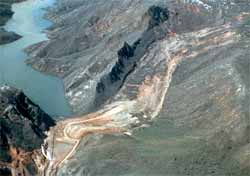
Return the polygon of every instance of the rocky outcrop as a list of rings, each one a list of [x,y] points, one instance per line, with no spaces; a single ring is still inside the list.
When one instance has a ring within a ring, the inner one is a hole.
[[[146,14],[150,17],[149,21],[148,28],[143,32],[141,37],[134,42],[132,46],[125,42],[122,48],[118,52],[118,60],[112,68],[110,72],[102,77],[97,85],[96,89],[95,102],[95,106],[98,107],[111,97],[115,95],[123,85],[126,78],[131,72],[133,72],[137,64],[146,52],[149,46],[154,42],[163,38],[167,35],[167,28],[163,26],[159,27],[159,25],[163,24],[169,17],[169,11],[167,8],[163,8],[156,6],[151,6]]]
[[[11,4],[4,2],[6,3],[0,2],[1,3],[0,10],[0,24],[1,26],[5,24],[12,16],[14,14],[12,10],[11,9]]]
[[[17,40],[21,38],[21,36],[13,32],[10,32],[0,28],[0,44],[5,44],[10,43]]]
[[[168,20],[169,18],[170,13],[167,7],[164,8],[157,6],[154,5],[152,6],[148,9],[148,14],[150,17],[149,21],[148,30],[149,30],[155,27],[156,26],[158,26]]]
[[[11,172],[13,176],[14,175],[37,175],[37,166],[35,162],[37,162],[35,152],[39,152],[41,146],[46,135],[45,132],[49,130],[50,127],[55,125],[54,120],[50,116],[40,109],[38,105],[34,104],[24,93],[16,89],[5,86],[0,88],[0,155],[0,173],[7,173]]]

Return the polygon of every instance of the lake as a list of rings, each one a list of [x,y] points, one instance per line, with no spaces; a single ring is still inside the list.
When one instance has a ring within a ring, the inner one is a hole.
[[[34,70],[29,66],[25,64],[25,60],[29,57],[27,55],[23,50],[27,47],[41,41],[48,40],[45,33],[43,33],[43,30],[50,26],[51,22],[43,18],[46,11],[45,9],[54,4],[55,0],[29,0],[24,2],[20,3],[13,4],[12,8],[15,13],[13,16],[4,27],[7,30],[9,30],[23,36],[22,38],[12,43],[4,45],[0,45],[0,85],[6,84],[20,89],[30,98],[37,104],[45,111],[49,114],[53,116],[68,116],[71,114],[71,110],[65,98],[63,83],[60,79],[52,76],[46,75]]]

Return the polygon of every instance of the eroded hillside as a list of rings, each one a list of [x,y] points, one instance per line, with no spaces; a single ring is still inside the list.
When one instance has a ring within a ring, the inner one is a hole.
[[[141,1],[137,0],[117,1],[77,1],[59,0],[56,9],[50,12],[49,16],[56,24],[47,32],[51,40],[39,43],[26,49],[32,58],[27,62],[39,70],[62,77],[64,81],[67,96],[76,113],[81,114],[88,114],[60,121],[49,131],[43,151],[47,161],[46,171],[51,174],[66,175],[161,175],[223,176],[234,175],[244,176],[249,173],[250,166],[249,147],[250,143],[249,90],[249,17],[249,1],[214,1],[210,0],[192,1]]]

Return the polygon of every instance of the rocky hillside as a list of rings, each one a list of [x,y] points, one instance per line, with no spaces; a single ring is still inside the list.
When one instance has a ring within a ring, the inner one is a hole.
[[[43,144],[43,141],[46,136],[45,132],[49,130],[50,127],[55,125],[54,121],[49,115],[42,111],[42,110],[20,91],[13,88],[7,87],[0,87],[0,175],[19,175],[24,176],[31,175],[36,175],[38,170],[36,168],[39,161],[36,152],[40,152],[41,145]]]
[[[13,32],[8,31],[4,30],[6,29],[0,28],[0,44],[7,44],[17,40],[21,38],[21,36]]]
[[[200,4],[201,11],[204,11],[203,15],[195,14],[198,7],[191,5],[185,5],[181,2],[156,0],[157,1],[146,0],[144,1],[136,0],[116,1],[118,0],[102,1],[97,0],[93,1],[77,0],[78,1],[59,0],[55,9],[49,13],[50,19],[54,21],[54,25],[47,32],[50,40],[39,43],[28,48],[27,50],[31,58],[26,62],[33,66],[37,70],[58,76],[64,79],[67,98],[76,113],[85,113],[90,111],[95,105],[95,96],[101,85],[97,86],[100,79],[107,79],[102,77],[110,72],[118,60],[117,53],[123,46],[125,41],[129,46],[140,44],[136,52],[141,53],[131,59],[135,62],[146,52],[148,48],[158,37],[153,34],[160,30],[156,28],[152,30],[148,25],[152,15],[156,15],[155,18],[160,18],[159,13],[154,14],[148,13],[148,9],[155,4],[161,7],[169,7],[170,22],[167,25],[171,28],[163,30],[172,30],[172,32],[181,32],[193,30],[212,23],[217,18],[221,15],[217,8],[210,12],[206,12],[206,8]],[[140,37],[143,42],[139,44]],[[151,25],[154,26],[154,20]]]
[[[211,176],[247,176],[250,171],[250,158],[249,154],[250,136],[250,87],[249,28],[250,6],[249,1],[227,0],[216,1],[212,0],[190,0],[186,1],[140,0],[112,1],[58,0],[56,7],[48,15],[55,23],[47,32],[50,40],[33,45],[27,49],[31,58],[26,62],[38,70],[61,77],[65,83],[66,95],[76,114],[83,114],[97,110],[93,113],[73,119],[59,122],[47,139],[50,143],[53,133],[61,142],[51,147],[55,152],[54,161],[65,161],[58,171],[58,175],[132,175]],[[60,154],[67,154],[71,157],[61,158]],[[66,145],[63,141],[67,141],[69,136],[72,140]]]

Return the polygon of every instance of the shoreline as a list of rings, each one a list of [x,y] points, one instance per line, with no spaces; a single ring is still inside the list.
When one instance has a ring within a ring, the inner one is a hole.
[[[43,19],[50,21],[51,24],[40,32],[44,34],[45,34],[47,39],[39,42],[38,43],[34,43],[22,49],[27,55],[28,56],[24,61],[27,66],[36,71],[46,76],[53,77],[59,79],[62,83],[63,88],[64,92],[64,97],[68,106],[70,109],[70,111],[71,115],[67,116],[62,116],[64,117],[60,118],[61,116],[56,115],[52,115],[52,116],[56,121],[59,120],[71,117],[73,114],[74,116],[73,108],[70,104],[68,98],[67,100],[65,84],[63,78],[55,74],[54,74],[47,72],[42,71],[28,63],[28,61],[31,57],[31,51],[28,51],[31,49],[32,51],[39,47],[41,44],[50,40],[51,40],[49,33],[50,32],[50,28],[52,28],[55,23],[52,17],[50,17],[54,14],[53,9],[55,9],[57,5],[58,1],[59,0],[54,0],[54,1],[51,6],[47,6],[49,7],[41,8],[44,10]],[[35,49],[32,48],[36,47],[35,48]],[[57,116],[57,118],[54,117]],[[26,0],[22,0],[24,1]]]
[[[10,20],[5,28],[21,34],[24,37],[20,40],[1,47],[1,53],[3,53],[2,65],[7,64],[7,68],[3,68],[4,78],[2,81],[6,82],[9,85],[21,89],[30,97],[42,107],[43,109],[54,117],[59,116],[57,117],[63,116],[67,117],[72,115],[72,109],[66,99],[64,85],[62,79],[55,76],[49,75],[45,73],[40,72],[26,64],[26,60],[30,57],[26,51],[25,52],[26,47],[29,47],[40,42],[48,41],[49,40],[45,32],[44,32],[46,28],[50,27],[52,22],[45,18],[44,19],[44,14],[47,13],[47,9],[54,3],[54,0],[49,0],[47,1],[27,1],[22,4],[16,4],[14,7],[15,14],[12,20]],[[10,69],[7,69],[9,67],[12,69],[16,69],[21,78],[19,78],[11,73]],[[45,94],[50,95],[49,97],[40,95],[43,91]],[[31,19],[28,21],[23,21],[29,17]]]
[[[14,13],[12,10],[12,5],[15,3],[19,3],[24,1],[26,0],[13,0],[12,2],[2,1],[0,0],[0,5],[2,5],[2,7],[0,9],[1,16],[0,17],[0,45],[3,45],[11,43],[22,38],[22,36],[18,34],[11,31],[9,31],[5,30],[5,26],[12,17],[13,17]]]
[[[148,8],[139,0],[133,0],[128,4],[111,4],[111,0],[98,4],[88,1],[78,6],[71,1],[65,0],[59,0],[60,3],[66,2],[63,7],[57,7],[59,12],[55,9],[54,24],[47,32],[49,40],[34,44],[26,49],[30,52],[30,66],[36,67],[39,72],[49,76],[46,71],[62,76],[63,87],[72,107],[77,108],[78,112],[84,114],[65,119],[60,119],[47,132],[40,150],[40,144],[35,152],[37,169],[44,175],[110,175],[215,175],[246,175],[250,172],[249,157],[249,132],[250,126],[248,117],[249,81],[245,76],[249,74],[249,51],[245,46],[243,36],[235,31],[243,29],[245,18],[249,18],[250,14],[241,13],[223,24],[224,18],[212,12],[210,17],[206,10],[200,6],[176,4],[180,9],[175,9],[168,6],[158,6],[154,4]],[[96,96],[96,84],[100,83],[99,90],[113,93],[97,110],[90,113],[84,113],[93,98],[101,99],[103,94]],[[180,18],[184,22],[178,24]],[[118,89],[111,88],[118,85]],[[129,69],[132,64],[134,69]]]

